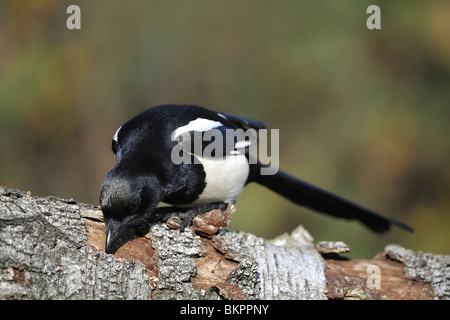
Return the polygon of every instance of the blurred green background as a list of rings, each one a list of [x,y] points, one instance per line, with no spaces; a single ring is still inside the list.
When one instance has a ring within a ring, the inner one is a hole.
[[[390,243],[398,243],[408,248],[439,254],[450,254],[450,142],[450,1],[333,1],[210,1],[80,1],[1,1],[0,7],[0,185],[31,191],[33,195],[53,195],[98,204],[99,190],[106,172],[116,163],[110,148],[111,138],[119,126],[137,113],[151,106],[165,103],[196,104],[273,123],[280,129],[280,167],[289,173],[407,223],[417,231],[412,235],[395,228],[385,236],[375,235],[357,223],[333,219],[298,207],[258,185],[249,185],[239,199],[230,229],[250,232],[269,239],[303,224],[316,240],[343,240],[353,249],[351,256],[369,258]],[[381,30],[368,30],[366,9],[371,3],[381,6]],[[81,30],[66,29],[67,8],[72,3],[81,7]]]

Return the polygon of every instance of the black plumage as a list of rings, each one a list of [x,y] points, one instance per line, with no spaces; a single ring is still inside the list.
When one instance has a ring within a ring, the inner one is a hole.
[[[162,105],[147,109],[134,117],[121,126],[114,136],[111,147],[116,156],[116,164],[107,174],[101,189],[100,202],[104,214],[107,232],[106,251],[113,252],[116,242],[126,228],[143,224],[153,215],[156,207],[160,202],[192,208],[190,216],[211,210],[211,208],[223,208],[225,203],[233,203],[246,184],[252,182],[261,184],[299,205],[337,217],[358,220],[376,232],[386,232],[392,224],[408,231],[413,231],[410,227],[396,220],[384,216],[278,170],[275,175],[261,175],[261,169],[265,166],[249,156],[249,144],[235,136],[232,141],[223,138],[223,150],[219,150],[222,156],[221,160],[209,159],[207,155],[200,155],[193,147],[196,138],[203,138],[214,129],[225,137],[226,129],[265,129],[265,123],[234,115],[215,112],[199,106],[189,105]],[[209,142],[202,139],[201,151],[205,151],[215,139]],[[182,156],[186,161],[179,163],[173,161],[173,154]],[[231,161],[238,158],[245,161],[238,164]]]

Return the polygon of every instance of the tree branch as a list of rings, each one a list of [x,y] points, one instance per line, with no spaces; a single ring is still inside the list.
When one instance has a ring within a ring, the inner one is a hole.
[[[290,235],[286,234],[272,240],[266,240],[247,233],[229,232],[222,228],[228,224],[232,210],[223,216],[214,211],[197,220],[181,234],[176,229],[176,219],[153,225],[145,235],[128,234],[114,256],[104,253],[105,232],[102,213],[99,207],[53,197],[39,198],[20,191],[0,187],[0,299],[7,299],[261,299],[450,299],[450,257],[415,252],[392,244],[372,260],[343,258],[340,254],[348,250],[342,243],[313,243],[313,239],[303,227],[299,226]]]

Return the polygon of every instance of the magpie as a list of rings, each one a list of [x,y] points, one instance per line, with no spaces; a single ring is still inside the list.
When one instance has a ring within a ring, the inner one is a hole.
[[[259,141],[251,135],[229,135],[228,132],[246,132],[252,130],[257,134],[258,130],[268,128],[266,123],[227,113],[215,112],[200,106],[167,104],[152,107],[138,114],[122,125],[115,133],[112,140],[112,150],[116,157],[116,165],[107,173],[100,192],[100,202],[106,225],[106,238],[105,249],[107,253],[113,253],[119,239],[126,229],[144,224],[155,215],[157,205],[161,202],[179,207],[188,208],[186,218],[180,225],[181,232],[194,216],[215,209],[223,210],[229,205],[233,205],[247,183],[256,182],[297,204],[335,217],[358,220],[374,231],[381,233],[386,232],[392,224],[410,232],[414,232],[409,226],[392,218],[381,215],[373,211],[279,170],[272,174],[262,174],[262,169],[269,165],[261,163],[249,150]]]

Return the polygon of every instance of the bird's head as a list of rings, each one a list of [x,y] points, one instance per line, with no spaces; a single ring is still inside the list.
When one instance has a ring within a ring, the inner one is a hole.
[[[135,178],[131,176],[125,176],[117,166],[107,173],[103,183],[100,194],[100,204],[104,215],[106,230],[106,235],[105,252],[110,254],[114,252],[120,238],[128,228],[136,226],[143,222],[144,218],[149,211],[153,210],[156,206],[158,202],[157,198],[142,178]]]

